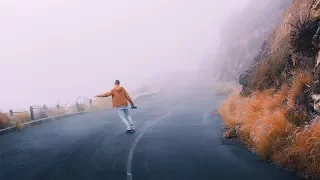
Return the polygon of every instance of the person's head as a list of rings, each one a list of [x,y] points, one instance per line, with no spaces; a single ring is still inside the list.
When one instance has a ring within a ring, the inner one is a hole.
[[[118,80],[116,80],[115,83],[116,86],[119,86],[120,85],[120,81]]]

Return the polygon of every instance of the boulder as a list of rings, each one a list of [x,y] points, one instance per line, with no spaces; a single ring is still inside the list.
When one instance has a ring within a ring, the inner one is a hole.
[[[303,123],[304,122],[309,123],[310,120],[313,119],[313,115],[315,114],[314,103],[315,102],[312,95],[312,89],[310,86],[306,85],[304,85],[302,89],[302,92],[296,97],[296,101],[295,108],[296,115],[298,114],[299,119],[300,119],[299,121]],[[300,115],[299,113],[300,111]]]
[[[223,135],[223,137],[228,139],[235,138],[239,136],[239,130],[241,126],[240,124],[238,125],[237,125],[234,127],[226,131]]]
[[[314,94],[312,95],[313,101],[313,106],[314,110],[318,113],[320,112],[320,94]]]
[[[240,75],[239,80],[239,84],[246,86],[248,85],[249,81],[249,77],[251,73],[251,71],[250,70],[246,70],[245,72]]]

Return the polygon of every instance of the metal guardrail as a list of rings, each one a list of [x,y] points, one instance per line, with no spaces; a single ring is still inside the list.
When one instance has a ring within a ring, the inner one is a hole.
[[[63,117],[74,114],[82,113],[90,111],[98,110],[100,109],[111,108],[110,100],[106,99],[102,100],[102,99],[95,100],[89,99],[85,99],[81,101],[83,102],[79,104],[80,98],[78,98],[76,103],[72,105],[68,106],[68,104],[63,105],[59,104],[53,107],[48,107],[45,105],[40,106],[38,105],[33,105],[29,107],[29,110],[23,111],[13,111],[12,109],[7,113],[0,113],[0,115],[5,115],[11,122],[4,127],[0,120],[0,131],[7,129],[13,129],[17,127],[18,122],[23,125],[32,124],[36,123],[37,121],[41,121],[47,119],[54,119],[57,117]],[[161,92],[164,86],[159,87],[152,91],[156,92],[146,92],[138,94],[133,98],[135,99],[142,96],[149,94],[155,94]]]
[[[68,104],[63,105],[57,104],[58,105],[52,107],[48,107],[45,105],[41,106],[37,105],[30,106],[28,110],[24,111],[15,111],[11,109],[10,108],[9,112],[5,113],[0,112],[0,114],[5,115],[1,117],[5,120],[1,121],[0,120],[0,130],[7,127],[12,127],[17,125],[17,123],[23,124],[39,120],[40,119],[51,118],[77,113],[88,111],[90,111],[94,109],[102,109],[107,107],[100,106],[102,107],[94,106],[94,104],[95,100],[89,99],[88,100],[82,103],[78,103],[78,102],[73,105],[68,106]]]
[[[52,117],[40,119],[28,122],[22,123],[23,128],[24,127],[28,127],[43,123],[53,120],[56,120],[69,117],[78,115],[82,115],[89,112],[78,112],[76,113],[67,114],[53,117]],[[19,128],[16,124],[15,126],[11,126],[3,129],[0,129],[0,135],[3,135],[20,129]]]

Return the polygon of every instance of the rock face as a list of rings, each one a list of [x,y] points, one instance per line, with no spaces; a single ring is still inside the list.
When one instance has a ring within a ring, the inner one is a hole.
[[[295,27],[293,26],[296,22],[301,21],[305,20],[303,19],[308,19],[315,16],[316,11],[314,10],[315,6],[319,0],[294,0],[286,12],[283,18],[281,23],[272,34],[269,38],[268,40],[268,44],[270,44],[270,53],[274,52],[275,51],[280,48],[282,44],[280,43],[282,39],[292,31],[293,31]]]
[[[320,0],[294,0],[286,12],[282,19],[282,21],[272,33],[268,39],[266,40],[257,56],[253,61],[258,67],[260,62],[265,64],[260,66],[266,66],[266,60],[270,64],[274,63],[275,65],[279,65],[279,61],[272,61],[267,57],[274,56],[278,59],[285,57],[288,59],[283,60],[284,64],[284,67],[280,69],[276,69],[281,76],[277,76],[274,74],[270,74],[273,78],[270,85],[266,88],[276,87],[284,83],[289,83],[288,80],[290,75],[290,71],[295,70],[301,70],[311,72],[313,72],[313,81],[310,87],[304,87],[304,91],[297,98],[296,107],[296,111],[305,113],[305,118],[310,120],[315,113],[319,113],[320,82],[320,23]],[[282,50],[288,47],[290,50],[285,52],[290,56],[284,56]],[[258,74],[254,72],[251,76],[255,76]],[[263,75],[269,75],[267,71]],[[277,85],[277,81],[281,81]]]
[[[262,90],[270,88],[278,89],[285,83],[289,84],[292,79],[292,71],[301,70],[313,73],[313,81],[309,88],[307,86],[305,94],[298,97],[297,110],[301,112],[306,112],[307,119],[310,119],[315,110],[320,114],[320,27],[320,0],[269,0],[259,1],[253,0],[247,8],[237,15],[232,16],[226,24],[221,30],[221,44],[217,59],[220,60],[216,64],[218,70],[216,75],[218,79],[228,81],[237,81],[243,86],[243,90],[241,94],[248,93],[258,90]]]
[[[221,30],[221,44],[219,48],[219,52],[216,58],[218,60],[215,64],[217,70],[216,77],[218,79],[227,81],[232,80],[237,81],[240,74],[251,67],[268,53],[269,49],[268,45],[266,41],[277,25],[281,22],[281,18],[292,0],[265,0],[261,1],[254,0],[241,12],[232,16],[226,23]]]
[[[320,59],[320,50],[319,52],[320,46],[320,23],[318,23],[318,28],[316,33],[313,38],[313,43],[316,47],[318,51],[317,56],[315,62],[315,67],[313,75],[313,93],[315,94],[319,94],[320,96],[320,65],[319,67]]]
[[[257,154],[274,161],[280,165],[299,172],[309,179],[320,179],[320,155],[313,152],[319,151],[320,107],[320,0],[293,0],[286,12],[280,23],[267,39],[253,60],[254,66],[239,76],[239,83],[243,85],[243,90],[240,95],[247,93],[251,93],[248,98],[234,97],[228,99],[220,108],[221,115],[225,121],[228,129],[224,135],[225,138],[233,138],[239,136],[250,149],[254,150]]]
[[[251,71],[252,70],[246,70],[245,72],[240,75],[239,80],[239,84],[244,85],[242,86],[247,86],[249,82],[249,78]]]
[[[235,126],[235,127],[228,130],[223,134],[223,137],[229,139],[238,137],[238,133],[241,126],[240,124],[238,125]]]

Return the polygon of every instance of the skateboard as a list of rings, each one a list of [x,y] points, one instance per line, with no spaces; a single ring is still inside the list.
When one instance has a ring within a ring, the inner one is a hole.
[[[126,130],[126,133],[134,133],[135,131],[135,129],[130,129],[132,130]]]

